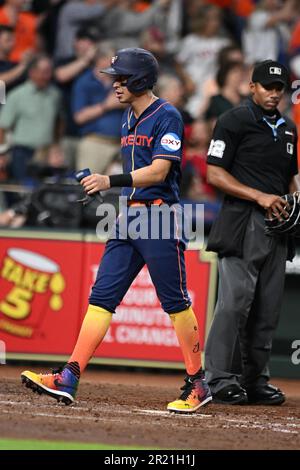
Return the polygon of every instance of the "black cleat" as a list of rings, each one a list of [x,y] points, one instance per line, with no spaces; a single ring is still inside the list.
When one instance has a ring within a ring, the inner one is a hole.
[[[285,402],[285,395],[280,389],[269,384],[265,384],[261,385],[257,385],[256,387],[251,387],[247,388],[248,400],[249,404],[258,405],[270,405],[279,406]]]
[[[213,403],[225,404],[226,405],[243,405],[248,403],[247,392],[237,384],[233,384],[225,387],[219,391],[213,394]]]

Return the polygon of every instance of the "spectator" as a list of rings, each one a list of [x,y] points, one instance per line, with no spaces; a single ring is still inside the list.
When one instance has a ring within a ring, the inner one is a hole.
[[[75,0],[77,1],[68,2],[61,8],[58,19],[55,54],[55,59],[64,59],[75,56],[73,48],[76,32],[83,26],[83,22],[93,19],[96,17],[101,17],[104,13],[106,9],[106,5],[114,0]]]
[[[24,53],[29,51],[34,52],[37,47],[37,17],[31,13],[23,12],[22,9],[25,4],[26,0],[6,0],[3,7],[0,8],[0,24],[9,25],[15,30],[15,44],[10,55],[10,60],[17,62],[21,61]]]
[[[204,204],[204,225],[205,231],[210,227],[218,212],[220,207],[220,203],[214,189],[207,181],[207,168],[206,159],[210,137],[209,129],[206,122],[202,120],[197,120],[192,124],[190,134],[186,140],[186,145],[184,153],[184,157],[182,167],[182,182],[181,189],[183,201],[191,203],[198,203],[200,202]],[[198,214],[194,211],[192,219],[193,226],[195,226]]]
[[[167,50],[166,35],[158,28],[153,26],[144,31],[140,37],[140,47],[150,51],[155,56],[159,63],[160,67],[160,74],[175,75],[180,79],[183,92],[186,96],[189,96],[195,92],[195,86],[193,81],[182,65],[176,59],[175,54],[171,53]]]
[[[30,59],[31,61],[32,56],[30,52],[24,53],[22,58],[19,63],[11,61],[9,58],[12,50],[13,50],[15,42],[15,35],[14,31],[10,26],[4,25],[0,25],[0,80],[5,82],[7,92],[16,86],[21,84],[26,78],[26,72]]]
[[[65,113],[65,130],[62,144],[68,166],[71,169],[75,168],[76,162],[77,149],[79,138],[79,129],[73,118],[71,107],[72,88],[77,78],[90,67],[95,57],[97,38],[92,32],[86,29],[82,28],[76,34],[74,45],[75,56],[65,59],[58,60],[56,63],[55,76],[56,80],[60,87],[63,95],[63,102]]]
[[[242,41],[242,34],[246,24],[248,18],[253,12],[256,6],[257,0],[235,0],[235,2],[232,2],[232,8],[235,19],[234,21],[235,25],[235,30],[239,45]]]
[[[184,0],[171,0],[169,8],[167,18],[165,31],[166,37],[166,49],[170,52],[175,53],[178,49],[183,30],[184,6]]]
[[[189,112],[184,109],[185,101],[185,97],[184,88],[180,79],[174,75],[162,74],[159,77],[157,85],[157,92],[160,98],[164,99],[169,102],[179,110],[182,116],[183,120],[185,126],[190,125],[193,121],[193,119]]]
[[[228,44],[229,40],[224,37],[221,37],[219,32],[222,24],[221,19],[221,14],[219,9],[213,6],[208,5],[199,10],[198,16],[193,21],[193,32],[185,37],[182,42],[177,58],[180,63],[182,63],[186,71],[190,76],[194,82],[196,87],[196,93],[189,99],[187,108],[192,115],[196,116],[204,98],[202,87],[205,80],[210,77],[214,76],[216,72],[216,66],[217,56],[220,50]]]
[[[300,20],[299,16],[300,12],[300,3],[296,0],[293,3],[294,9],[294,13],[296,21],[292,30],[291,35],[288,52],[290,61],[289,63],[290,69],[292,73],[292,80],[298,80],[294,82],[292,100],[292,117],[297,126],[298,136],[300,132],[300,122],[299,89],[299,83],[296,82],[300,79]],[[298,137],[298,163],[300,169],[300,140]]]
[[[220,50],[217,57],[217,70],[224,66],[228,62],[239,62],[244,63],[244,58],[243,53],[241,49],[237,44],[231,43]],[[220,92],[216,79],[216,75],[215,75],[205,80],[202,87],[203,99],[199,108],[196,115],[202,117],[208,106],[212,96],[216,95]],[[247,84],[247,91],[248,89],[248,82]]]
[[[210,133],[206,122],[202,120],[196,120],[192,125],[190,134],[186,142],[183,163],[183,183],[186,187],[183,196],[187,199],[198,201],[208,200],[213,201],[216,199],[216,194],[214,188],[207,183],[207,177],[206,179],[207,169],[206,158],[211,134]]]
[[[211,129],[213,128],[218,117],[226,111],[239,104],[240,104],[242,97],[241,87],[244,77],[244,65],[240,62],[227,62],[220,67],[217,74],[216,79],[217,84],[220,91],[217,95],[212,96],[205,114],[205,119],[210,121]]]
[[[249,16],[247,26],[243,34],[243,47],[245,54],[246,62],[250,64],[268,59],[277,60],[282,62],[286,62],[285,52],[283,58],[282,54],[286,48],[290,34],[286,23],[292,20],[294,15],[293,4],[290,0],[286,1],[283,7],[279,0],[263,0],[259,2],[257,9]]]
[[[52,56],[54,55],[55,44],[57,28],[57,23],[61,8],[70,0],[33,0],[32,3],[31,10],[34,14],[39,15],[39,29],[38,27],[41,43],[42,41],[42,50],[49,55]]]
[[[51,83],[52,73],[52,64],[50,59],[45,56],[38,56],[32,62],[29,68],[29,79],[23,84],[14,89],[8,96],[6,105],[2,107],[2,111],[0,117],[0,145],[5,142],[6,133],[12,131],[12,147],[11,174],[14,179],[20,182],[24,181],[28,175],[28,165],[31,161],[35,152],[43,150],[53,143],[55,137],[59,137],[59,133],[60,93]]]
[[[45,206],[45,198],[51,208],[51,202],[48,197],[43,196],[43,184],[48,184],[49,189],[57,183],[64,182],[69,175],[64,164],[65,160],[61,147],[56,144],[49,147],[48,152],[45,153],[45,158],[44,162],[37,163],[30,165],[29,170],[33,179],[37,179],[39,184],[34,188],[25,188],[29,191],[25,193],[21,193],[19,198],[11,204],[8,204],[0,214],[0,227],[4,226],[9,227],[18,228],[25,225],[53,226],[55,223],[52,216],[52,225],[49,221],[49,217],[54,215],[48,212]],[[56,199],[56,204],[61,210],[63,201],[59,198],[59,193]]]
[[[225,63],[230,62],[244,62],[244,56],[240,46],[237,45],[233,43],[231,43],[220,50],[217,59],[218,68],[223,66]]]
[[[102,43],[99,47],[96,54],[93,68],[88,69],[82,76],[77,79],[74,85],[72,95],[72,108],[75,122],[80,126],[80,131],[81,139],[78,148],[77,169],[89,167],[96,173],[102,174],[115,156],[119,151],[119,147],[121,120],[123,112],[113,90],[111,79],[109,75],[99,73],[100,70],[110,66],[111,58],[114,54],[114,50],[110,43]]]
[[[138,37],[143,31],[151,26],[156,26],[161,30],[166,31],[167,20],[168,16],[168,10],[171,0],[154,0],[149,8],[139,13],[134,10],[135,0],[112,0],[111,5],[115,6],[106,12],[100,24],[101,26],[101,31],[104,37],[114,42],[114,47],[118,49],[126,47],[138,47]]]
[[[298,0],[294,0],[293,4],[294,8],[295,22],[291,31],[291,35],[288,50],[290,61],[289,65],[292,73],[295,78],[298,79],[300,78],[300,3]]]

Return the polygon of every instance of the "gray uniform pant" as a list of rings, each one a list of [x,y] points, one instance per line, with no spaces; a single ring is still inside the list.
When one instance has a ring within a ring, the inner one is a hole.
[[[246,230],[243,251],[243,258],[233,257],[224,257],[219,260],[219,285],[218,298],[213,321],[206,344],[205,355],[206,377],[213,393],[217,392],[226,386],[233,384],[240,384],[246,387],[267,382],[269,378],[268,362],[270,357],[273,334],[278,323],[283,294],[287,248],[286,241],[277,238],[264,235],[264,215],[258,210],[253,208]]]

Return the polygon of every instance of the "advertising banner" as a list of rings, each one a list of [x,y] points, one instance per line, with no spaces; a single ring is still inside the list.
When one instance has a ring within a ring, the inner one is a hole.
[[[69,355],[74,347],[87,307],[90,290],[96,277],[98,266],[105,249],[105,244],[88,236],[69,240],[56,238],[38,238],[38,234],[27,232],[25,236],[4,237],[3,232],[0,241],[0,340],[4,341],[9,358],[14,353],[20,353],[48,355]],[[169,316],[162,310],[148,271],[145,266],[136,278],[113,317],[112,324],[102,344],[95,353],[95,358],[116,360],[143,361],[182,362],[182,355]],[[193,307],[199,323],[201,346],[202,351],[214,304],[216,281],[216,262],[214,257],[196,249],[191,249],[186,252],[186,264],[189,293],[193,302]]]
[[[79,326],[79,310],[81,302],[80,292],[82,283],[80,271],[82,263],[83,244],[81,242],[60,240],[23,238],[0,238],[0,339],[5,342],[7,352],[24,352],[50,354],[68,354],[75,342]]]

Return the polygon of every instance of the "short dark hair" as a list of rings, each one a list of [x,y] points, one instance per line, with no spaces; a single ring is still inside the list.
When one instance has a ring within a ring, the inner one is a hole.
[[[93,28],[81,27],[76,33],[75,37],[77,40],[82,39],[88,39],[96,43],[99,39],[99,35],[95,29]]]
[[[241,48],[238,44],[232,43],[222,48],[219,52],[217,56],[217,63],[219,66],[219,67],[223,66],[223,64],[229,61],[228,58],[231,52],[236,51],[240,51],[242,54],[242,50]]]
[[[190,20],[190,29],[192,33],[201,34],[205,28],[207,20],[207,15],[212,11],[218,12],[223,15],[221,8],[216,5],[212,4],[203,4],[205,5],[200,5],[199,9],[197,9],[195,16],[193,16]]]
[[[41,61],[43,60],[47,60],[52,63],[52,61],[51,57],[45,54],[36,54],[32,59],[29,64],[28,69],[29,72],[36,68]]]
[[[222,64],[217,71],[216,80],[217,83],[220,88],[223,88],[226,83],[227,77],[228,75],[231,71],[232,70],[237,67],[243,68],[243,63],[239,61],[230,61]]]
[[[0,35],[7,32],[13,34],[15,32],[14,28],[8,25],[0,24]]]

